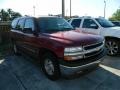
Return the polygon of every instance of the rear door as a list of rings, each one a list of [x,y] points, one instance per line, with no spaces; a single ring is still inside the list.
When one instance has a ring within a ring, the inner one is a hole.
[[[13,20],[11,26],[11,30],[10,34],[11,38],[12,41],[16,39],[16,34],[15,36],[16,32],[16,29],[17,31],[16,27],[19,20],[19,18],[17,18]]]
[[[23,44],[24,36],[22,30],[23,32],[24,23],[25,19],[23,18],[21,18],[17,21],[19,22],[15,21],[16,23],[13,22],[12,25],[12,30],[11,30],[12,32],[11,37],[12,35],[12,39],[14,40],[14,44],[15,42],[19,50],[21,48]]]
[[[99,27],[96,22],[92,19],[84,19],[82,24],[82,28],[81,28],[83,32],[93,34],[100,34],[100,30]]]

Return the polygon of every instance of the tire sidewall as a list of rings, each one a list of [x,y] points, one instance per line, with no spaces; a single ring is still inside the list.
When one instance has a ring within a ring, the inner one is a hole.
[[[48,53],[42,56],[44,57],[41,59],[43,59],[41,63],[41,66],[44,73],[48,78],[52,80],[56,80],[60,78],[61,75],[60,72],[59,64],[56,57],[52,54],[50,53]],[[49,75],[46,70],[45,67],[45,60],[48,59],[52,62],[52,63],[54,67],[54,74],[53,75]]]

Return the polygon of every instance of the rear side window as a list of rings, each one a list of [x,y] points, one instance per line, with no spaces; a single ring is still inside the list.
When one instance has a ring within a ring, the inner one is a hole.
[[[24,26],[24,23],[25,19],[19,19],[18,23],[16,27],[17,30],[23,30]]]
[[[11,25],[12,29],[15,29],[19,19],[18,18],[13,20]]]
[[[81,19],[74,19],[71,24],[74,28],[79,27],[81,22]]]

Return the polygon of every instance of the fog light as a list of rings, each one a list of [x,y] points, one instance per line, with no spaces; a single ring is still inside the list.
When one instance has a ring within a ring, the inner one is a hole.
[[[84,57],[82,56],[64,56],[64,60],[69,61],[81,59]]]

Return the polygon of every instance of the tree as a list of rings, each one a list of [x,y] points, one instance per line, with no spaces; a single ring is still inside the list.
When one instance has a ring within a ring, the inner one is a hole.
[[[9,14],[3,9],[1,9],[1,20],[3,21],[7,21],[8,17],[9,17]]]
[[[11,20],[11,15],[13,11],[11,10],[13,9],[7,9],[7,11],[9,15],[9,20]]]
[[[12,12],[12,9],[8,8],[10,9],[7,9],[7,12],[10,14],[8,15],[12,14],[13,10]]]
[[[21,14],[17,12],[13,12],[12,14],[11,12],[11,20],[12,20],[15,18],[23,16]]]
[[[15,12],[11,9],[7,9],[7,11],[6,11],[3,9],[1,9],[0,13],[0,17],[2,21],[10,21],[14,19],[15,18],[23,16],[19,13],[17,12]]]
[[[114,21],[120,21],[120,9],[116,9],[118,10],[112,15],[113,16],[109,18],[109,20]]]

